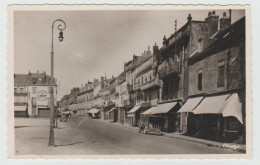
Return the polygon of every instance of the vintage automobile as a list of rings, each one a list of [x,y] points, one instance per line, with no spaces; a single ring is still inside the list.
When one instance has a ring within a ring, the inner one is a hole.
[[[150,134],[158,135],[162,136],[164,134],[161,131],[160,125],[154,123],[154,120],[151,120],[150,116],[145,122],[141,121],[140,120],[139,129],[139,133]],[[158,119],[159,121],[159,118]]]
[[[71,117],[72,116],[70,111],[68,110],[63,111],[62,113],[66,114],[66,117]]]

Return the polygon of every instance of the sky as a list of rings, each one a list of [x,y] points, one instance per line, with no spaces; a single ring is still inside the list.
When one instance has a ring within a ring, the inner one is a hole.
[[[136,10],[120,11],[106,10],[108,11],[16,11],[14,14],[14,73],[19,74],[27,74],[30,69],[31,72],[44,71],[50,75],[51,30],[51,26],[54,20],[61,19],[66,22],[66,28],[63,32],[64,38],[64,42],[59,42],[58,38],[59,32],[56,25],[54,31],[54,76],[58,81],[58,100],[64,95],[68,94],[73,87],[80,87],[87,82],[105,75],[108,78],[119,75],[123,70],[124,63],[132,59],[133,55],[141,55],[143,51],[148,49],[148,45],[151,49],[155,43],[160,47],[162,46],[163,36],[169,37],[174,31],[174,22],[177,18],[177,29],[181,28],[187,21],[187,17],[190,12],[193,20],[203,20],[207,17],[209,10],[189,10],[177,11],[171,10],[165,11],[161,10],[153,11]],[[232,10],[232,23],[246,15],[243,10]],[[223,12],[229,12],[226,10],[216,10],[216,14],[221,17]]]

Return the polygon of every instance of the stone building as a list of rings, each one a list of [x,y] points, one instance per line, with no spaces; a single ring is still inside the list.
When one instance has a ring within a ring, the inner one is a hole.
[[[24,117],[49,117],[50,113],[50,87],[51,77],[44,72],[40,73],[39,74],[39,70],[37,73],[31,73],[30,70],[28,74],[14,74],[14,105],[15,116]],[[56,81],[54,83],[54,105],[56,105],[57,92],[57,88]]]
[[[244,122],[245,124],[245,17],[239,20],[231,25],[231,17],[227,17],[226,13],[223,13],[223,17],[219,19],[219,16],[212,11],[204,21],[209,24],[209,35],[206,37],[202,37],[198,38],[195,51],[189,55],[187,62],[189,72],[188,77],[188,99],[180,111],[182,116],[181,121],[181,126],[182,132],[212,140],[222,141],[226,141],[232,133],[233,139],[240,143],[244,141],[245,131]]]

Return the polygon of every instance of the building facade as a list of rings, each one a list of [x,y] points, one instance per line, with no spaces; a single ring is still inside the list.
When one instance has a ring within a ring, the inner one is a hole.
[[[50,115],[50,88],[51,90],[50,83],[51,79],[45,72],[39,73],[40,72],[35,73],[31,73],[30,70],[28,74],[14,74],[14,93],[15,103],[14,101],[15,109],[15,116],[20,116],[27,117],[25,116],[34,117],[49,117]],[[57,99],[56,101],[57,95],[57,86],[55,81],[54,83],[54,105],[56,105]]]

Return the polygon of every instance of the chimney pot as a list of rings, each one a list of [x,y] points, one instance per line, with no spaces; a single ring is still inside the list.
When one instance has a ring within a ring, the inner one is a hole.
[[[163,40],[165,41],[166,40],[166,36],[164,34]]]
[[[223,17],[226,17],[226,12],[224,12],[223,15]]]
[[[188,21],[191,21],[192,19],[190,12],[187,18]]]
[[[208,16],[212,15],[211,14],[211,12],[208,12]]]
[[[216,14],[215,11],[212,11],[212,15],[215,15]]]

